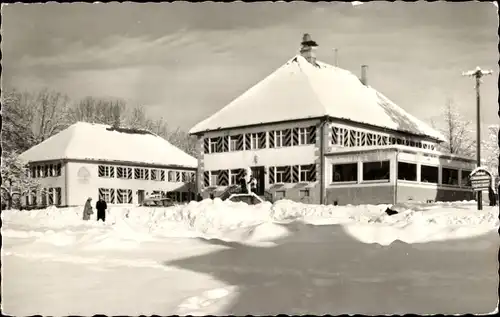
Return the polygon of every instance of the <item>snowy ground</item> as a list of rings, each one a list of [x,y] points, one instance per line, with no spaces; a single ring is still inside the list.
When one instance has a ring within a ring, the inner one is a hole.
[[[82,208],[50,209],[29,212],[7,211],[2,213],[2,311],[10,315],[135,315],[280,314],[329,314],[352,313],[375,314],[410,313],[490,313],[497,307],[498,291],[498,207],[477,211],[474,203],[413,204],[398,206],[399,215],[385,216],[386,205],[333,207],[304,205],[286,201],[250,206],[241,203],[223,202],[217,199],[187,205],[158,209],[127,206],[111,207],[106,224],[81,221]]]

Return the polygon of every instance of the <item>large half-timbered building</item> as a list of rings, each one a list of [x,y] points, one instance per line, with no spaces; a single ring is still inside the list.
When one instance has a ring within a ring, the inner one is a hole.
[[[435,147],[444,140],[442,135],[395,104],[367,83],[366,67],[362,66],[361,79],[346,70],[323,63],[316,59],[314,51],[317,45],[308,35],[304,35],[299,54],[216,113],[194,126],[189,132],[199,138],[198,186],[205,196],[222,194],[229,186],[237,184],[244,171],[249,170],[258,180],[258,193],[272,195],[273,199],[288,199],[310,203],[345,204],[380,203],[391,203],[404,201],[453,200],[473,199],[473,194],[467,182],[467,176],[475,166],[472,159],[442,154]]]

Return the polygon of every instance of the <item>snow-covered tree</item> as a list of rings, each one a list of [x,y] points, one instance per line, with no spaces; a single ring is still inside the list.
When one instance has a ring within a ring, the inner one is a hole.
[[[482,157],[484,161],[486,166],[492,173],[497,181],[499,176],[498,171],[500,153],[499,146],[499,125],[490,125],[488,128],[488,137],[482,141]]]
[[[25,163],[20,160],[16,151],[8,153],[6,152],[2,153],[1,164],[1,173],[2,181],[1,183],[2,199],[5,202],[8,209],[12,208],[15,198],[19,199],[33,191],[39,189],[39,184],[35,179],[30,177],[28,168]]]
[[[443,123],[439,129],[446,138],[445,142],[439,144],[438,149],[443,152],[458,155],[470,157],[475,157],[476,143],[473,134],[474,131],[472,122],[470,120],[466,120],[459,112],[452,99],[448,99],[444,108],[443,107],[442,115]],[[436,127],[434,123],[432,125]]]

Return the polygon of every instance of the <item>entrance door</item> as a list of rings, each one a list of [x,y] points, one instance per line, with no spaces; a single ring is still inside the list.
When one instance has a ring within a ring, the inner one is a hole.
[[[138,204],[141,205],[142,205],[143,202],[145,198],[145,191],[143,190],[139,190],[137,191],[138,199]]]
[[[254,176],[257,181],[257,185],[256,192],[257,195],[264,195],[265,187],[265,175],[264,170],[265,172],[265,167],[263,166],[258,166],[254,167],[251,167],[251,171],[253,176]]]

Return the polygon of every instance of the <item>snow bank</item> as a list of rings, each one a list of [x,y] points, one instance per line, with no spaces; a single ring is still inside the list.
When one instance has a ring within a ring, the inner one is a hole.
[[[362,242],[369,243],[389,244],[396,240],[413,243],[459,238],[480,235],[497,228],[499,224],[496,207],[487,207],[482,211],[475,210],[475,204],[469,202],[425,204],[421,203],[403,204],[392,207],[399,213],[390,217],[384,213],[388,205],[335,206],[310,205],[281,200],[272,205],[268,202],[252,206],[244,203],[208,199],[200,202],[191,202],[186,205],[163,208],[154,208],[127,206],[113,206],[109,209],[106,223],[82,220],[83,207],[73,208],[51,208],[29,211],[2,211],[3,228],[1,233],[8,238],[34,238],[41,242],[61,246],[78,243],[87,244],[88,248],[99,249],[115,248],[126,249],[137,248],[142,243],[167,237],[184,238],[188,237],[215,238],[227,241],[254,242],[271,241],[289,234],[286,228],[278,224],[299,220],[314,225],[341,224],[348,234]],[[25,228],[21,231],[13,230],[15,226]]]

